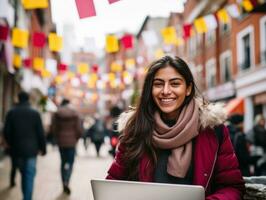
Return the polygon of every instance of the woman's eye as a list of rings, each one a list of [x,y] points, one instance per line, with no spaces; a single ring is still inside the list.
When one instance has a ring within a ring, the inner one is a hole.
[[[163,83],[159,82],[154,82],[153,85],[156,86],[163,86]]]
[[[180,85],[180,83],[178,82],[174,82],[170,84],[175,87],[176,87]]]

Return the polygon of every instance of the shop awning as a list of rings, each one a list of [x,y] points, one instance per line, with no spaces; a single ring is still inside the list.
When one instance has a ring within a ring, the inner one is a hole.
[[[229,115],[234,114],[244,114],[244,99],[239,97],[240,98],[235,98],[231,100],[229,100],[225,106],[226,113]]]

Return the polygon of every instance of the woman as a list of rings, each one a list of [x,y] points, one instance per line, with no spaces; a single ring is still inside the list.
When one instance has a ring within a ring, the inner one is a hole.
[[[119,126],[122,131],[122,136],[116,157],[108,172],[107,179],[113,179],[152,182],[201,185],[205,188],[206,199],[229,199],[236,200],[242,198],[244,188],[244,184],[240,170],[238,168],[238,162],[234,153],[227,128],[223,127],[223,139],[220,146],[212,127],[222,124],[226,117],[219,106],[205,103],[196,96],[196,86],[194,82],[192,74],[187,65],[182,59],[166,56],[153,63],[150,67],[147,73],[139,103],[135,110],[126,114],[122,114]]]

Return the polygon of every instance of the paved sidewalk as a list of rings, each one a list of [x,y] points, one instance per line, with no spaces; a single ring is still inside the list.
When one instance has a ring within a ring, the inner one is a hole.
[[[70,183],[70,187],[72,192],[70,196],[67,196],[62,193],[62,188],[60,174],[60,165],[59,154],[57,148],[52,149],[49,145],[47,156],[43,157],[38,157],[37,168],[37,174],[35,180],[35,185],[33,199],[38,200],[93,200],[91,188],[90,183],[90,179],[95,178],[104,178],[109,167],[112,161],[112,157],[108,155],[108,146],[106,145],[102,147],[101,152],[101,157],[96,159],[96,153],[93,144],[90,144],[88,149],[86,153],[81,143],[78,146],[77,154],[74,166],[73,172]],[[22,199],[21,191],[20,186],[20,175],[18,171],[17,173],[16,181],[17,185],[11,189],[9,187],[9,175],[10,165],[9,158],[7,157],[2,161],[0,161],[0,200],[18,200]]]

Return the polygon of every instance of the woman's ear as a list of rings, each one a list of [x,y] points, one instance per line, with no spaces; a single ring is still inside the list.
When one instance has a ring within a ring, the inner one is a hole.
[[[192,88],[192,84],[190,84],[187,88],[186,92],[186,96],[189,96],[191,94]]]

